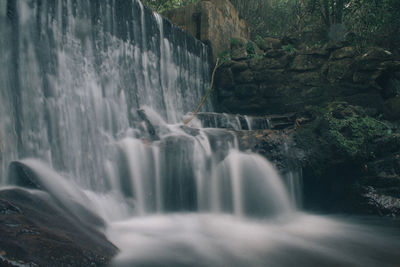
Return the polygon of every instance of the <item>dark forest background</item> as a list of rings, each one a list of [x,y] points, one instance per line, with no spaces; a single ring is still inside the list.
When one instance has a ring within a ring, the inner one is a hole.
[[[329,41],[345,41],[355,46],[362,51],[372,46],[378,46],[386,48],[394,52],[398,52],[400,45],[400,0],[394,0],[230,0],[239,12],[241,17],[246,20],[250,28],[252,38],[255,42],[258,38],[273,37],[281,38],[285,36],[298,39],[310,46],[318,46]],[[142,0],[144,4],[156,11],[160,12],[198,2],[200,0]]]

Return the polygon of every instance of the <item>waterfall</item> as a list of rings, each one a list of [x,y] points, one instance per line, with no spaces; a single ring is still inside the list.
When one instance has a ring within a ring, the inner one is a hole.
[[[122,250],[113,263],[117,266],[292,266],[296,264],[309,266],[322,259],[334,266],[374,266],[374,259],[364,258],[362,251],[352,249],[349,254],[342,246],[326,241],[340,237],[350,248],[357,247],[363,239],[373,240],[371,236],[340,222],[311,215],[300,215],[296,210],[300,197],[297,173],[288,173],[285,184],[271,163],[259,155],[239,151],[237,138],[232,130],[266,129],[273,126],[269,118],[210,113],[214,110],[208,100],[198,117],[187,127],[182,123],[198,104],[208,87],[210,76],[209,56],[207,47],[144,6],[137,0],[0,0],[0,61],[4,63],[0,67],[0,181],[2,186],[10,184],[45,190],[61,208],[85,224],[104,221],[106,236]],[[305,255],[301,261],[290,260],[285,249],[294,255]],[[371,248],[389,249],[375,238],[378,245]],[[314,251],[319,255],[314,262]]]
[[[28,158],[40,159],[82,189],[106,194],[111,192],[126,200],[135,215],[177,211],[197,211],[229,212],[240,216],[256,214],[265,216],[280,211],[288,211],[292,208],[280,179],[271,165],[261,157],[238,152],[234,136],[226,132],[202,127],[225,128],[224,123],[236,129],[251,129],[250,119],[244,116],[230,116],[225,114],[221,122],[192,128],[183,126],[184,116],[196,107],[208,86],[210,70],[208,50],[205,45],[189,36],[156,13],[152,13],[138,1],[74,1],[70,0],[38,1],[9,1],[3,3],[0,16],[3,39],[1,44],[5,53],[0,56],[7,63],[2,66],[3,81],[1,103],[2,113],[0,125],[1,147],[1,175],[3,184],[11,182],[6,180],[8,167],[12,161]],[[23,165],[37,173],[38,164],[22,160]],[[202,110],[213,111],[210,103],[206,102]]]
[[[1,1],[0,25],[2,54],[0,107],[1,177],[4,185],[8,163],[13,160],[29,157],[40,158],[57,170],[69,174],[80,184],[88,188],[104,189],[108,186],[104,164],[110,159],[113,142],[140,128],[137,111],[148,106],[170,124],[180,121],[182,114],[191,110],[197,105],[207,86],[209,78],[208,54],[205,46],[187,35],[156,14],[144,8],[139,1],[48,1]],[[205,103],[206,108],[210,108],[210,103]]]

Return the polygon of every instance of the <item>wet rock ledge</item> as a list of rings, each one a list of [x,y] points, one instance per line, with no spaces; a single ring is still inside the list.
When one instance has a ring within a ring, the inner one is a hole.
[[[0,191],[0,266],[107,266],[111,259],[117,252],[117,248],[107,240],[103,234],[97,229],[81,223],[68,213],[55,204],[56,202],[50,195],[43,191],[22,189],[18,188],[8,188]]]

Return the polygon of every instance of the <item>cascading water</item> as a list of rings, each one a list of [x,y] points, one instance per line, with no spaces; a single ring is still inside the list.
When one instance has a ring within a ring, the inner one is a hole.
[[[79,0],[9,0],[0,2],[1,61],[0,74],[0,138],[1,184],[13,183],[25,186],[36,186],[49,192],[63,208],[86,223],[90,223],[89,210],[106,220],[108,237],[122,250],[113,263],[117,266],[286,266],[325,263],[337,266],[373,266],[377,263],[393,263],[392,253],[385,259],[368,257],[368,251],[375,249],[389,253],[393,243],[384,244],[382,240],[369,234],[367,230],[334,220],[296,213],[294,208],[297,197],[294,174],[289,177],[292,198],[277,173],[269,162],[259,155],[239,152],[235,135],[223,129],[182,126],[184,115],[195,108],[209,84],[209,69],[207,48],[161,17],[147,9],[137,0]],[[237,130],[249,130],[253,127],[269,127],[269,121],[263,119],[256,123],[249,117],[224,117],[223,124]],[[363,238],[374,240],[377,245],[360,248]],[[31,174],[31,182],[21,179],[21,174]],[[202,107],[206,111],[213,111],[209,102]],[[208,127],[219,127],[217,120],[214,126],[210,121]]]
[[[139,1],[1,1],[1,23],[2,43],[1,61],[9,63],[1,65],[1,112],[8,115],[1,117],[0,132],[3,153],[1,173],[4,181],[8,164],[11,160],[27,157],[39,158],[51,164],[55,169],[69,173],[88,188],[96,186],[100,189],[106,187],[104,164],[113,140],[127,134],[129,128],[140,129],[136,118],[138,109],[147,106],[171,124],[181,119],[182,113],[191,110],[198,102],[208,81],[209,70],[206,48],[200,43],[186,36],[182,31],[163,21],[159,15],[146,12]]]

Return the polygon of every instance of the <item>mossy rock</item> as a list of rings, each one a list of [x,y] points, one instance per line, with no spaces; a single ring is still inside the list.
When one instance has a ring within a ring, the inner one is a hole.
[[[371,117],[356,113],[352,107],[348,107],[346,108],[336,109],[332,112],[327,113],[321,118],[320,125],[320,132],[324,142],[328,145],[329,144],[336,154],[345,158],[357,161],[367,159],[369,155],[368,150],[368,144],[372,139],[383,135],[388,128],[382,123]]]
[[[372,140],[391,135],[391,130],[388,125],[368,115],[362,107],[349,105],[345,102],[332,102],[321,105],[306,108],[307,112],[314,118],[313,122],[298,129],[296,136],[297,142],[300,147],[310,153],[310,159],[320,168],[324,168],[324,164],[333,165],[342,162],[362,162],[368,159],[373,153]]]

